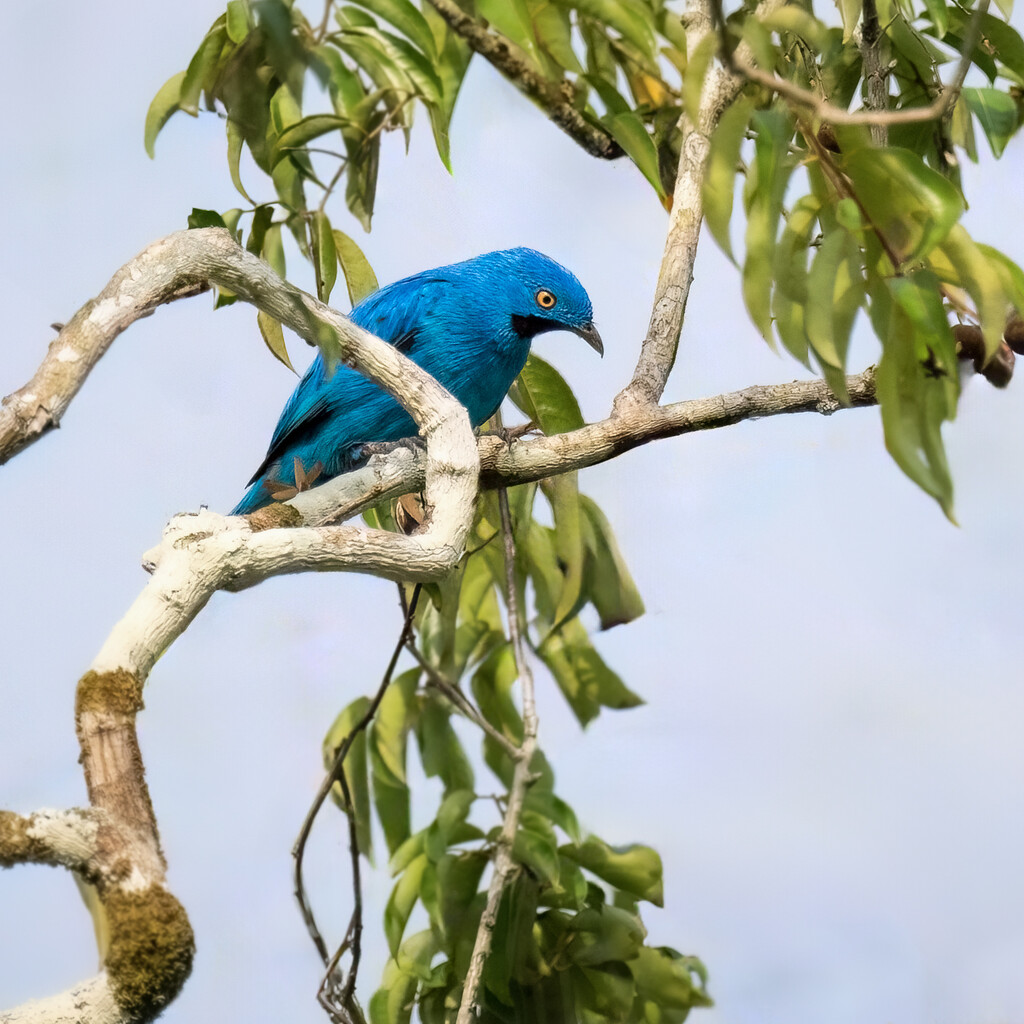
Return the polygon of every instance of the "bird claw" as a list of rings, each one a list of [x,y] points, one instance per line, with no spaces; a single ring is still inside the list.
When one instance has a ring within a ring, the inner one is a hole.
[[[539,429],[538,425],[532,420],[526,423],[510,427],[500,427],[489,431],[481,432],[480,437],[491,436],[495,436],[501,439],[508,448],[511,448],[513,442],[518,440],[526,434]]]
[[[295,484],[289,484],[282,481],[267,479],[264,484],[273,499],[277,501],[288,501],[299,493],[309,489],[322,473],[324,465],[319,461],[315,462],[307,474],[300,457],[296,456],[293,461]]]

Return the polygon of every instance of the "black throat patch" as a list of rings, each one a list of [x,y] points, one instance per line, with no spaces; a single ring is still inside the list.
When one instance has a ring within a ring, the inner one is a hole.
[[[511,327],[519,337],[525,339],[546,331],[561,329],[561,324],[557,321],[545,317],[534,315],[511,314]]]

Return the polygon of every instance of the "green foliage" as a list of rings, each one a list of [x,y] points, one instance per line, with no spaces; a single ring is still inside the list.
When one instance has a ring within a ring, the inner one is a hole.
[[[370,1002],[370,1020],[406,1020],[413,1004],[424,1021],[454,1019],[486,898],[486,870],[501,831],[492,798],[483,796],[495,783],[479,783],[464,729],[453,727],[460,706],[449,695],[458,688],[494,732],[514,746],[523,740],[523,721],[514,696],[517,673],[503,618],[506,577],[499,511],[494,494],[482,495],[468,554],[455,577],[425,591],[414,620],[419,665],[398,677],[387,690],[364,743],[353,743],[345,767],[352,805],[334,788],[335,801],[355,820],[361,853],[370,856],[369,819],[373,806],[389,853],[394,885],[383,915],[390,957],[381,987]],[[639,844],[617,847],[581,830],[574,811],[556,792],[554,771],[539,750],[530,765],[532,776],[512,846],[513,878],[502,899],[483,979],[481,1020],[496,1022],[537,1019],[557,1021],[682,1021],[692,1006],[708,1005],[703,966],[671,949],[647,946],[638,903],[663,904],[662,861],[652,848]],[[583,725],[607,708],[631,708],[640,700],[602,659],[579,615],[590,605],[605,628],[637,618],[644,607],[605,516],[570,476],[509,491],[518,603],[524,611],[525,638]],[[553,366],[533,358],[517,386],[516,400],[533,420],[554,433],[583,425],[575,396]],[[442,798],[429,824],[410,832],[409,761],[413,736],[423,773],[442,782]],[[484,732],[481,758],[501,791],[510,785],[515,764],[506,746]],[[324,745],[328,765],[369,704],[361,697],[341,713]],[[377,527],[394,525],[390,510],[380,507],[366,518]],[[428,922],[427,930],[407,935],[418,906]],[[556,526],[544,526],[537,517],[550,516]]]
[[[950,328],[951,318],[981,324],[990,358],[999,346],[1008,311],[1022,306],[1015,282],[1022,272],[1003,255],[974,242],[959,223],[966,206],[960,185],[957,150],[976,160],[975,125],[986,135],[994,155],[1000,155],[1023,121],[1024,40],[999,16],[980,15],[981,40],[969,56],[991,85],[964,89],[948,117],[891,125],[885,147],[871,138],[867,127],[827,126],[804,106],[792,106],[765,90],[749,88],[723,115],[713,138],[704,193],[709,230],[730,258],[737,170],[744,181],[745,244],[741,267],[744,299],[753,322],[770,344],[776,340],[805,365],[816,364],[840,401],[848,401],[845,378],[850,337],[862,311],[879,341],[878,394],[887,446],[900,467],[952,516],[952,488],[941,437],[942,425],[955,417],[959,387],[958,357]],[[860,41],[853,31],[863,16],[860,2],[839,4],[844,28],[830,28],[808,9],[786,7],[758,23],[746,12],[729,18],[729,32],[750,44],[760,67],[839,107],[865,105],[868,96]],[[879,3],[879,62],[890,67],[885,82],[889,110],[908,111],[930,105],[951,75],[973,12],[942,0],[930,0],[917,8]]]
[[[887,447],[900,467],[952,516],[952,486],[940,431],[956,415],[960,371],[950,317],[980,323],[988,357],[997,353],[1007,312],[1024,310],[1024,270],[965,231],[958,154],[977,160],[977,130],[998,158],[1024,122],[1024,39],[1003,18],[944,0],[878,1],[879,54],[888,110],[914,111],[935,101],[975,26],[980,31],[968,59],[986,84],[965,87],[946,116],[893,123],[880,137],[864,126],[831,125],[774,91],[749,84],[724,111],[713,135],[703,190],[709,232],[740,269],[744,300],[759,333],[823,375],[840,401],[848,401],[845,377],[851,335],[863,312],[880,343],[877,388]],[[325,762],[348,750],[333,799],[351,819],[359,853],[369,859],[379,830],[395,882],[383,914],[390,959],[368,1012],[373,1024],[454,1019],[485,902],[487,871],[501,833],[483,771],[497,779],[501,813],[525,727],[514,696],[517,672],[509,637],[504,548],[496,496],[481,495],[468,554],[454,577],[425,589],[414,620],[416,663],[386,688],[370,727],[360,730],[371,701],[361,696],[340,713],[324,741]],[[341,272],[352,304],[378,287],[373,269],[329,202],[340,191],[350,216],[370,230],[382,141],[396,131],[408,142],[417,106],[426,110],[439,159],[450,169],[449,129],[472,51],[427,0],[357,0],[302,10],[294,0],[230,0],[187,66],[158,91],[145,120],[146,151],[175,112],[215,111],[225,119],[229,177],[248,206],[223,212],[193,209],[189,227],[224,226],[284,276],[283,230],[315,269],[318,297],[328,302]],[[481,1022],[683,1022],[692,1007],[709,1005],[704,966],[668,947],[648,946],[638,903],[663,904],[661,858],[647,845],[614,846],[583,831],[538,749],[511,850],[514,868],[499,908],[482,989]],[[460,0],[459,5],[533,77],[553,88],[533,93],[567,99],[590,127],[607,133],[668,207],[681,151],[681,115],[696,123],[705,79],[722,54],[717,30],[689,48],[678,8],[661,0]],[[638,618],[644,606],[604,514],[570,474],[509,491],[516,557],[512,575],[526,642],[583,726],[605,709],[626,709],[641,703],[594,645],[588,621],[606,629]],[[841,28],[816,17],[811,4],[785,5],[758,22],[747,3],[721,26],[730,46],[744,41],[760,67],[843,110],[867,104],[862,3],[840,0]],[[532,355],[509,396],[540,431],[558,435],[584,426],[576,396],[553,366]],[[434,814],[417,798],[414,832],[409,757],[442,789]],[[273,356],[290,365],[280,323],[260,313],[258,327]],[[466,744],[462,716],[485,726],[479,760]],[[394,513],[385,506],[366,514],[372,526],[395,529]],[[245,153],[263,176],[258,185],[241,177]],[[323,338],[325,356],[337,358],[335,338]],[[408,935],[416,913],[428,927]]]

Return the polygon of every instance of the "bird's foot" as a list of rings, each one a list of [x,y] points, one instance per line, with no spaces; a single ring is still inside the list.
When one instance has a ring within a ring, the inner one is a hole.
[[[410,437],[388,442],[370,442],[360,445],[353,452],[352,456],[355,461],[363,462],[373,455],[386,455],[400,448],[405,448],[415,451],[426,450],[426,441],[419,434]]]
[[[528,433],[538,430],[538,425],[532,420],[524,424],[521,424],[510,427],[502,427],[492,430],[481,432],[479,436],[483,437],[488,436],[494,436],[499,437],[509,449],[513,442],[519,439]]]
[[[295,481],[293,485],[286,482],[268,479],[264,485],[274,500],[279,501],[287,501],[303,491],[308,490],[319,477],[323,470],[323,464],[319,461],[315,462],[309,471],[306,471],[300,458],[296,456],[293,461],[294,475]]]

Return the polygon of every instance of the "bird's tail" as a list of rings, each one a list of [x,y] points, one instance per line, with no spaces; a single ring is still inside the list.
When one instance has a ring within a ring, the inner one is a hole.
[[[265,484],[266,478],[261,475],[252,485],[236,506],[231,510],[230,515],[247,515],[271,503],[272,499]]]

